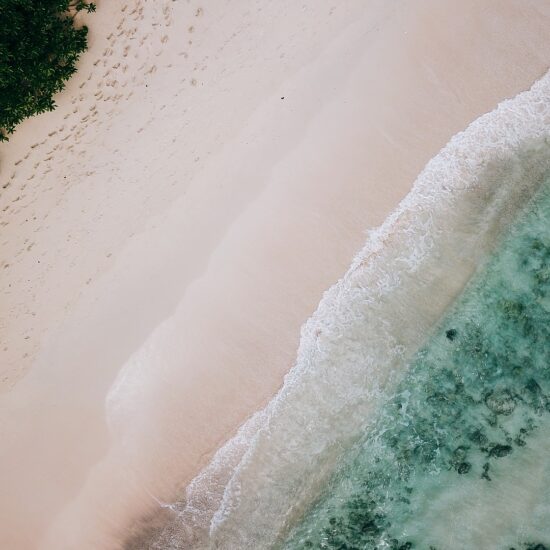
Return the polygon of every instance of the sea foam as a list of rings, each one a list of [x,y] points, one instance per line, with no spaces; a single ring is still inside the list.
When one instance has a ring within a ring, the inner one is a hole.
[[[304,515],[284,547],[289,549],[320,548],[328,550],[376,548],[381,550],[438,549],[468,550],[481,547],[485,550],[518,549],[543,550],[550,542],[548,483],[550,467],[547,457],[550,429],[550,172],[544,184],[506,233],[493,254],[481,264],[467,287],[408,366],[402,381],[390,390],[383,405],[366,424],[362,435],[342,460],[313,507]]]
[[[163,549],[190,548],[256,549],[277,546],[315,498],[338,462],[364,429],[366,420],[379,405],[388,387],[398,383],[411,357],[426,340],[442,313],[458,296],[483,258],[492,250],[499,235],[532,196],[548,168],[548,139],[550,135],[550,72],[527,91],[498,105],[496,109],[473,122],[466,130],[454,136],[444,149],[428,163],[416,181],[412,190],[380,228],[368,233],[367,241],[342,279],[325,293],[315,313],[303,326],[296,364],[286,376],[282,388],[265,409],[255,414],[216,454],[209,466],[183,491],[181,499],[171,505],[175,515],[151,548]]]

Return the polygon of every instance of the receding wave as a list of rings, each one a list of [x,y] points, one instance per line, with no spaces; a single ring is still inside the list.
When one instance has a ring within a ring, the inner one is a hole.
[[[369,233],[367,242],[344,277],[325,293],[315,313],[303,327],[295,366],[286,377],[282,389],[265,409],[253,416],[225,446],[220,449],[208,467],[183,491],[181,498],[170,506],[175,515],[157,539],[147,547],[165,550],[180,548],[264,549],[282,545],[326,489],[327,483],[344,458],[357,446],[391,389],[398,388],[415,354],[432,335],[439,320],[463,290],[475,271],[494,249],[504,231],[536,193],[550,167],[550,72],[528,91],[500,104],[496,109],[473,122],[464,132],[457,134],[439,154],[429,162],[416,181],[412,191],[380,228]]]

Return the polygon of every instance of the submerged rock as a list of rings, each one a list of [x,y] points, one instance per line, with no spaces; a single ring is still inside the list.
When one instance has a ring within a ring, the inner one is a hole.
[[[477,429],[472,432],[468,436],[470,440],[471,441],[476,444],[480,446],[484,446],[488,443],[488,439],[481,429]]]
[[[446,331],[446,338],[452,341],[455,339],[458,334],[458,331],[455,329],[450,329]]]
[[[488,481],[491,481],[491,478],[488,473],[490,468],[490,467],[489,463],[485,463],[483,466],[483,472],[481,476],[481,478],[482,478]]]
[[[496,444],[490,449],[489,454],[490,457],[499,458],[506,456],[511,453],[513,449],[511,445],[506,445]]]
[[[491,411],[498,415],[511,415],[516,406],[515,399],[507,389],[502,391],[489,393],[485,398],[485,404]]]

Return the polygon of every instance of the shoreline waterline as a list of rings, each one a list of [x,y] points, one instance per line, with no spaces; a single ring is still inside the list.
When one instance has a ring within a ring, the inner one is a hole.
[[[342,452],[356,436],[357,430],[399,373],[449,305],[462,290],[481,261],[491,252],[502,233],[535,192],[550,164],[549,144],[550,73],[546,74],[532,89],[500,104],[494,111],[481,117],[460,133],[427,165],[404,202],[372,236],[344,278],[326,293],[316,313],[303,328],[297,364],[285,378],[285,386],[271,403],[242,427],[237,438],[219,451],[210,467],[191,483],[181,501],[171,505],[176,516],[153,548],[267,548],[274,545],[316,494]],[[339,415],[348,418],[345,426],[337,423]],[[338,437],[331,435],[332,424],[338,425]]]

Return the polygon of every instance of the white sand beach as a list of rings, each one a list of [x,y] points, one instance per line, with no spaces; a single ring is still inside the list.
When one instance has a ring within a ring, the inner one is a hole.
[[[97,0],[98,12],[84,17],[90,28],[90,49],[82,56],[77,73],[58,97],[56,111],[25,121],[0,149],[0,342],[0,518],[0,549],[119,549],[135,524],[195,476],[243,421],[269,401],[294,363],[302,325],[314,311],[324,291],[345,272],[369,229],[378,226],[405,196],[424,165],[453,136],[500,101],[530,87],[550,66],[550,2],[533,0],[449,0],[289,1],[215,0],[208,4],[195,1]]]

